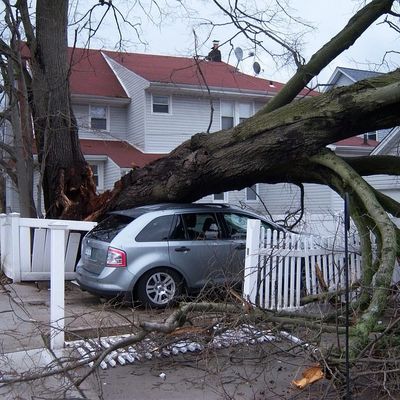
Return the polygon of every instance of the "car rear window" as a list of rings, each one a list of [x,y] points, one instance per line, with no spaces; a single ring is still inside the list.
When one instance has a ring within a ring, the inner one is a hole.
[[[147,225],[136,237],[136,241],[141,242],[153,242],[164,241],[168,240],[171,227],[174,216],[172,215],[166,215],[168,216],[163,216],[156,218]]]
[[[126,226],[134,220],[134,218],[130,217],[124,215],[112,214],[102,221],[92,230],[88,233],[87,237],[108,242],[111,242],[120,231]]]

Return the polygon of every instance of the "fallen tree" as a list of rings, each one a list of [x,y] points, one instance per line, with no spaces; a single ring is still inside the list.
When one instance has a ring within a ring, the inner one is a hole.
[[[400,123],[400,74],[399,70],[346,87],[335,89],[324,94],[290,102],[309,81],[338,54],[338,42],[341,50],[351,45],[362,32],[380,16],[389,12],[394,1],[374,0],[367,5],[349,21],[348,26],[336,37],[319,51],[306,65],[302,66],[282,91],[261,111],[241,124],[229,130],[212,133],[199,133],[173,151],[169,155],[142,168],[133,170],[116,183],[113,190],[91,199],[90,206],[83,212],[86,216],[90,210],[95,210],[87,219],[99,220],[109,211],[153,203],[194,201],[210,193],[240,189],[260,182],[269,183],[288,182],[300,185],[306,181],[328,185],[340,195],[349,194],[352,216],[362,237],[363,262],[362,297],[352,330],[351,353],[353,359],[359,358],[371,342],[370,335],[387,309],[390,281],[396,258],[400,253],[397,239],[400,235],[386,213],[399,215],[400,206],[397,202],[382,195],[368,185],[361,176],[378,173],[400,174],[399,160],[395,157],[352,159],[346,162],[323,148],[328,145],[342,139],[374,130],[393,127]],[[82,202],[68,201],[60,208],[62,217],[69,218],[82,214]],[[373,263],[371,248],[371,236],[375,237],[378,244],[376,259]],[[151,329],[163,330],[158,326]]]
[[[321,95],[288,103],[296,96],[301,88],[300,82],[306,83],[326,65],[337,53],[338,42],[347,48],[380,14],[389,12],[392,2],[376,0],[370,3],[354,16],[340,33],[311,58],[310,62],[298,70],[282,92],[254,116],[232,129],[209,134],[199,133],[178,147],[167,156],[141,169],[133,170],[117,182],[113,190],[102,194],[96,210],[88,219],[100,219],[107,211],[128,208],[150,203],[194,201],[210,193],[239,189],[260,182],[268,183],[287,182],[298,184],[305,182],[314,182],[328,185],[343,197],[346,192],[350,194],[352,214],[361,233],[365,267],[362,281],[364,286],[372,286],[371,295],[364,295],[362,302],[363,313],[359,316],[354,328],[357,333],[351,343],[351,353],[354,357],[368,342],[370,333],[385,310],[396,256],[400,253],[397,246],[397,229],[386,214],[400,209],[395,201],[384,201],[365,181],[359,174],[367,171],[374,173],[368,162],[368,158],[350,160],[352,167],[324,147],[342,139],[366,132],[395,126],[400,123],[400,116],[397,111],[400,105],[400,70],[344,87],[338,88]],[[387,157],[377,170],[381,173],[399,174],[399,163],[396,157]],[[376,263],[372,263],[370,235],[374,236],[379,244]]]

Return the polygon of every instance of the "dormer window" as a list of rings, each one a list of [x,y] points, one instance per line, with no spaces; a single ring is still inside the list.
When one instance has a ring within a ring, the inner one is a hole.
[[[106,106],[92,106],[91,104],[90,109],[90,128],[93,130],[104,130],[104,131],[108,130],[108,107]]]
[[[170,112],[170,97],[168,96],[153,95],[152,98],[152,109],[153,113],[158,113],[169,114]]]

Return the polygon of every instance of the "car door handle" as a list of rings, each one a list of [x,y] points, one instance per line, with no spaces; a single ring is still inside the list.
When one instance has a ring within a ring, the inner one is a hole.
[[[235,249],[238,250],[245,250],[246,246],[245,244],[240,244],[236,246]]]
[[[175,251],[178,252],[186,252],[190,251],[190,248],[186,247],[187,246],[183,246],[181,247],[175,248]]]

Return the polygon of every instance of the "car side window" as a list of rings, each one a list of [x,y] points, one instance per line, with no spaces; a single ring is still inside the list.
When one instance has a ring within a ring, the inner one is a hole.
[[[171,235],[171,240],[216,240],[221,238],[221,229],[217,221],[215,214],[211,213],[187,213],[176,216],[179,218]]]
[[[233,239],[246,239],[247,221],[248,217],[242,214],[230,213],[224,213],[223,216],[227,228],[228,238]]]
[[[176,215],[176,220],[172,231],[170,236],[170,240],[187,240],[185,232],[185,229],[181,215]]]
[[[233,239],[239,239],[241,240],[246,239],[247,225],[247,221],[251,218],[250,216],[238,213],[224,213],[223,216],[227,228],[228,234],[228,238]],[[266,229],[273,229],[271,225],[264,221],[261,221],[262,226]]]
[[[158,217],[153,220],[144,228],[142,230],[136,237],[136,242],[155,242],[164,241],[168,240],[171,227],[173,219],[173,215],[164,216]]]

